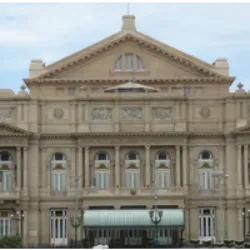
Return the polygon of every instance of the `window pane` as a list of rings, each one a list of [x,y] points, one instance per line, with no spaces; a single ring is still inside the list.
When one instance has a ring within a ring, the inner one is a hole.
[[[10,155],[7,153],[2,153],[1,156],[1,161],[10,161]]]
[[[137,158],[137,157],[136,153],[129,153],[128,157],[130,161],[131,160],[136,160]]]
[[[100,153],[98,156],[98,160],[106,160],[107,158],[106,154],[104,153]]]
[[[133,54],[126,54],[126,70],[133,70]]]
[[[158,158],[160,160],[166,160],[167,158],[167,157],[166,153],[159,153]]]
[[[210,153],[208,151],[204,151],[204,153],[203,151],[201,156],[203,160],[208,160],[212,157],[210,157]]]
[[[62,161],[63,159],[63,155],[60,153],[56,153],[54,156],[54,160],[58,161]]]

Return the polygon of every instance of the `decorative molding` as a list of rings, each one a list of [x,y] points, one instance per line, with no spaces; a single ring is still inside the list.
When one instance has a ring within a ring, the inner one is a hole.
[[[152,110],[152,118],[155,120],[170,120],[172,117],[172,107],[164,107],[166,108],[160,107],[153,107]]]
[[[98,108],[93,108],[92,111],[91,116],[92,120],[103,121],[108,121],[112,120],[112,108],[100,107]]]
[[[209,108],[207,107],[202,107],[200,110],[200,116],[205,119],[205,118],[209,118],[211,114],[211,112]]]
[[[122,120],[141,120],[143,117],[143,109],[139,107],[130,107],[126,108],[121,108],[121,116]]]
[[[60,108],[55,108],[53,112],[54,118],[59,120],[59,119],[63,118],[64,113],[62,109]]]
[[[16,108],[12,107],[1,107],[0,105],[0,121],[11,120],[13,119],[16,111]]]

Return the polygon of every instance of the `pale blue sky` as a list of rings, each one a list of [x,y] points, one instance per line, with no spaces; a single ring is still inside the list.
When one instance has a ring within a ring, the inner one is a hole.
[[[0,76],[0,88],[10,88],[17,92],[22,83],[22,79],[28,76],[29,63],[31,59],[41,59],[47,64],[52,63],[108,36],[119,31],[121,27],[121,17],[126,13],[127,3],[101,3],[95,4],[85,3],[71,4],[67,3],[61,4],[8,4],[0,3],[0,55],[1,59]],[[176,48],[210,63],[214,62],[216,58],[228,58],[230,65],[230,74],[237,77],[231,89],[235,90],[236,85],[240,80],[245,86],[250,91],[250,3],[239,4],[235,3],[207,3],[195,3],[191,4],[183,3],[143,3],[130,3],[130,12],[136,16],[136,26],[139,31]]]

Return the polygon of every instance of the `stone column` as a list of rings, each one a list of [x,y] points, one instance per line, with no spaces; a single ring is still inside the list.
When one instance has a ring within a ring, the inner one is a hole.
[[[50,241],[50,229],[49,231],[50,225],[50,218],[49,209],[47,208],[41,208],[40,213],[40,244],[48,244]]]
[[[145,183],[146,187],[149,187],[150,185],[150,145],[146,145],[145,148],[145,154],[146,152],[145,157]]]
[[[190,240],[190,224],[189,226],[190,222],[189,224],[190,220],[190,210],[187,206],[185,209],[184,207],[184,215],[185,223],[184,238],[186,242],[189,242]]]
[[[75,109],[76,107],[74,102],[72,102],[71,105],[71,117],[72,131],[74,134],[75,130],[75,125],[76,121],[75,116]]]
[[[248,145],[244,145],[244,183],[245,189],[248,189],[249,185],[248,180],[248,175],[249,177],[248,172],[248,146],[250,145],[246,144]]]
[[[21,173],[22,169],[21,158],[21,151],[20,147],[17,147],[16,163],[17,179],[16,188],[17,190],[21,190]]]
[[[198,208],[194,207],[196,208],[191,208],[190,211],[190,240],[195,240],[199,239],[199,227],[198,229],[199,221],[199,212]]]
[[[85,167],[84,165],[85,169],[85,188],[89,188],[90,184],[90,174],[89,169],[90,171],[89,155],[89,146],[86,146],[85,149]]]
[[[79,182],[79,188],[82,188],[83,184],[82,186],[83,180],[83,166],[82,162],[83,164],[82,155],[82,147],[80,146],[78,146],[77,159],[78,157],[77,164],[77,171],[76,176],[78,176],[79,180],[78,178]],[[74,185],[75,183],[75,178],[74,180]]]
[[[242,159],[241,155],[242,157],[241,153],[242,145],[238,145],[237,156],[237,168],[238,176],[237,174],[238,179],[237,177],[238,181],[238,186],[241,187],[242,185]]]
[[[115,188],[119,188],[120,186],[120,168],[119,151],[120,147],[119,146],[115,146]]]
[[[27,155],[28,153],[28,149],[29,148],[25,147],[23,149],[23,187],[24,191],[27,191],[28,189],[28,166],[29,168],[28,163],[28,159]]]
[[[225,147],[221,146],[219,148],[219,169],[220,171],[224,171],[224,148]]]
[[[245,218],[244,216],[245,220],[245,233],[248,233],[250,229],[249,226],[249,222],[250,216],[249,218],[250,214],[249,212],[248,209],[249,211],[248,207],[245,207]]]
[[[240,241],[244,239],[243,232],[243,219],[242,208],[238,208],[238,217],[237,215],[238,219],[237,217],[238,221],[238,240]]]
[[[176,187],[180,187],[180,147],[178,144],[176,147]]]
[[[183,176],[183,185],[185,190],[187,190],[187,183],[188,185],[187,174],[188,171],[187,166],[187,160],[188,162],[187,155],[187,146],[185,145],[183,146],[182,147],[182,160]]]
[[[70,181],[71,185],[69,185],[73,188],[75,187],[75,183],[76,171],[76,148],[72,148],[71,151],[71,167],[70,171],[71,169],[70,176],[71,176]]]
[[[22,234],[24,246],[27,246],[28,242],[28,219],[27,210],[23,210],[23,216],[24,214],[23,221],[23,236]]]
[[[47,173],[47,166],[46,157],[47,149],[42,148],[41,151],[41,168],[40,172],[41,176],[41,185],[42,193],[43,197],[45,195],[46,187],[47,181],[46,183]]]

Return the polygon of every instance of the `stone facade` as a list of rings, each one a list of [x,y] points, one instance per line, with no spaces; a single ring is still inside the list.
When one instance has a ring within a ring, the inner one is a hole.
[[[162,160],[170,172],[169,183],[163,188],[158,189],[157,205],[179,206],[185,213],[185,229],[184,234],[186,240],[199,238],[199,218],[201,209],[213,209],[215,216],[215,239],[219,237],[219,190],[218,180],[205,177],[204,181],[211,184],[202,184],[203,167],[224,171],[228,176],[223,180],[222,191],[222,204],[223,238],[241,240],[249,229],[248,214],[250,189],[249,148],[250,129],[249,122],[250,94],[245,92],[241,83],[237,92],[229,93],[229,87],[235,79],[229,76],[229,67],[226,59],[218,59],[212,64],[208,64],[174,49],[136,31],[133,16],[124,16],[122,30],[98,43],[46,67],[41,60],[32,60],[30,67],[30,78],[23,80],[29,89],[29,94],[22,85],[20,92],[15,94],[10,90],[0,90],[0,142],[1,152],[8,152],[10,156],[10,170],[13,174],[11,188],[6,187],[1,189],[1,211],[10,210],[23,210],[24,216],[21,225],[21,232],[26,243],[31,244],[51,243],[50,221],[52,209],[66,209],[68,217],[73,216],[75,208],[75,176],[79,178],[80,211],[93,207],[112,206],[117,209],[122,206],[141,206],[152,207],[153,203],[155,172],[161,161],[155,156],[164,151],[170,157]],[[131,192],[124,180],[125,170],[132,164],[139,170],[140,180],[135,192]],[[95,172],[100,166],[110,172],[108,188],[93,188]],[[142,91],[126,89],[119,93],[119,86],[133,79],[142,86]],[[63,189],[54,185],[53,173],[59,169],[66,176],[64,180],[60,180],[64,185]],[[68,225],[67,238],[72,238],[74,234],[73,228]],[[108,155],[107,159],[96,159],[101,151]],[[134,159],[127,158],[129,152],[135,152],[138,158]],[[65,158],[57,160],[54,153],[61,153]],[[4,159],[1,159],[1,172],[5,171]],[[116,87],[114,92],[105,92],[109,87]],[[151,92],[148,87],[155,88],[157,92]],[[84,236],[83,226],[80,235]]]

